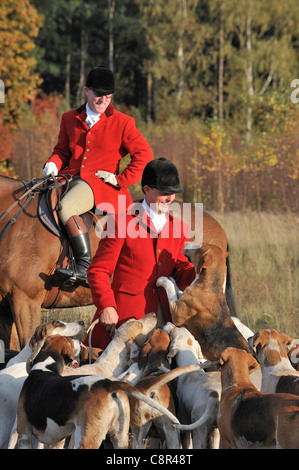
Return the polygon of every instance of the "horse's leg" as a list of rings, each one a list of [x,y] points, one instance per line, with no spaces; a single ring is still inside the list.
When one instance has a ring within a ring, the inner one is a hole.
[[[14,319],[18,335],[21,349],[26,345],[35,329],[41,322],[41,306],[42,300],[38,297],[30,298],[25,294],[16,288],[13,292],[11,302],[11,307],[13,318]]]
[[[6,309],[0,307],[0,337],[4,344],[6,349],[19,350],[19,341],[14,321],[11,314],[9,304]]]

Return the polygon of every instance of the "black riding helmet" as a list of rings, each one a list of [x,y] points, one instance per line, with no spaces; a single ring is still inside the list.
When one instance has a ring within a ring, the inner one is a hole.
[[[95,92],[97,95],[102,96],[112,94],[115,92],[115,80],[114,73],[109,69],[105,66],[101,66],[93,67],[88,74],[86,81],[86,86]]]
[[[166,194],[171,194],[183,192],[183,189],[180,185],[179,176],[178,171],[175,165],[170,161],[165,158],[160,158],[153,160],[146,165],[143,172],[141,183],[142,188],[146,185],[152,188],[158,189],[160,191]]]

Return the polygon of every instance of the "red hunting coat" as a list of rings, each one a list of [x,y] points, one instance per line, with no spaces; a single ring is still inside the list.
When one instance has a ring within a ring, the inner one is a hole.
[[[181,289],[185,289],[194,279],[195,275],[194,267],[183,254],[183,250],[187,237],[189,229],[187,225],[170,215],[166,224],[159,235],[157,233],[146,212],[142,210],[142,205],[138,204],[139,213],[135,212],[136,206],[116,222],[106,232],[111,234],[115,226],[115,236],[107,236],[100,241],[97,251],[88,270],[88,279],[92,294],[94,304],[97,308],[94,321],[105,307],[115,307],[119,317],[119,325],[129,318],[142,318],[145,314],[158,311],[158,305],[160,300],[166,322],[171,320],[168,301],[164,288],[156,288],[156,279],[161,276],[173,276]],[[111,339],[103,326],[97,324],[92,333],[92,346],[104,349]],[[111,285],[109,281],[113,273],[113,280]],[[84,343],[88,344],[87,337]]]
[[[136,127],[133,118],[118,111],[110,104],[98,122],[90,129],[85,122],[86,116],[86,104],[76,110],[72,110],[63,114],[57,143],[50,158],[46,162],[55,162],[60,174],[68,173],[73,176],[79,174],[81,178],[89,184],[93,191],[95,199],[95,205],[104,202],[112,203],[115,207],[115,212],[117,212],[118,195],[126,195],[129,204],[132,200],[127,188],[141,179],[142,173],[146,164],[153,159],[153,153],[148,143]],[[97,170],[104,170],[117,175],[118,188],[104,182],[95,175]],[[119,175],[119,163],[128,153],[131,157],[131,162]]]

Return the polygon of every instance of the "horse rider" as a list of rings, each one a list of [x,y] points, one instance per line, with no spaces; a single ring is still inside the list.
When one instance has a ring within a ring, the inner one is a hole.
[[[176,166],[170,161],[164,158],[158,158],[148,163],[144,170],[141,182],[142,189],[145,196],[143,201],[138,202],[126,211],[124,219],[115,216],[114,225],[108,218],[106,236],[102,238],[88,270],[88,278],[94,305],[97,309],[93,321],[99,319],[92,332],[92,346],[104,349],[110,341],[116,328],[129,318],[141,319],[145,314],[152,312],[158,313],[158,326],[171,319],[168,300],[164,288],[156,288],[156,281],[160,276],[173,277],[180,289],[185,289],[195,279],[195,272],[194,267],[183,254],[184,245],[188,240],[189,228],[185,223],[169,214],[169,207],[175,198],[176,194],[183,191]],[[83,342],[89,344],[88,335]],[[110,278],[113,273],[113,281],[110,285]]]
[[[87,274],[87,269],[91,261],[91,250],[88,232],[83,220],[80,215],[100,205],[99,213],[111,212],[111,203],[114,208],[113,212],[117,214],[119,195],[125,196],[126,208],[132,201],[127,188],[140,180],[145,165],[153,159],[153,153],[148,143],[136,126],[133,118],[115,109],[111,102],[112,96],[115,91],[115,77],[113,72],[105,66],[93,67],[88,74],[84,91],[88,101],[76,109],[66,112],[62,116],[58,140],[49,159],[45,163],[43,170],[43,176],[69,174],[73,176],[69,191],[61,198],[61,208],[58,213],[72,247],[75,261],[74,269],[59,268],[55,272],[62,278],[88,287]],[[119,168],[120,160],[130,153],[130,162],[120,174]]]

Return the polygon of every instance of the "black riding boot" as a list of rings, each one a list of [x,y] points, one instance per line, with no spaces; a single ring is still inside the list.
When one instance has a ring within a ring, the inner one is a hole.
[[[91,261],[91,252],[89,235],[85,225],[81,217],[77,216],[72,216],[67,222],[65,226],[73,251],[75,263],[74,269],[58,268],[55,273],[66,280],[83,285],[83,286],[88,287],[87,274],[87,270]]]

